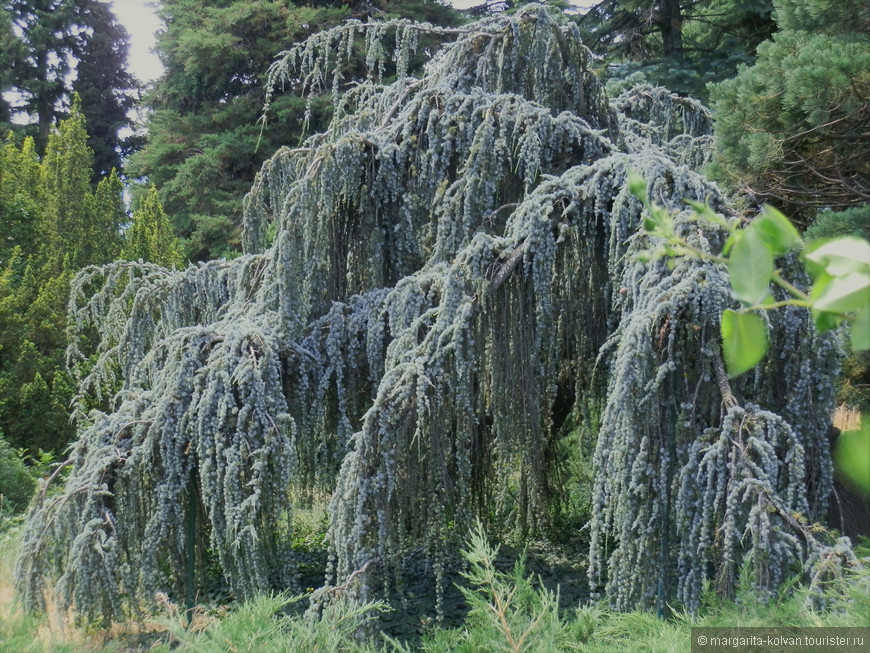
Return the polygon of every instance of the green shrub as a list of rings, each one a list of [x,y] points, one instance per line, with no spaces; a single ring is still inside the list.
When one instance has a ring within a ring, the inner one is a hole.
[[[385,653],[538,652],[583,651],[589,653],[607,653],[611,651],[647,651],[654,653],[689,651],[691,627],[787,627],[852,627],[870,623],[870,573],[866,566],[828,584],[829,607],[818,611],[808,606],[808,591],[792,584],[773,600],[765,602],[755,590],[750,566],[743,567],[734,600],[725,600],[708,590],[700,613],[695,617],[675,611],[666,619],[659,619],[652,612],[636,611],[620,613],[598,603],[560,612],[557,597],[526,574],[522,559],[507,574],[495,567],[497,551],[478,530],[469,541],[466,597],[471,611],[460,628],[432,630],[419,647],[387,637],[361,638],[361,628],[387,607],[381,603],[354,604],[341,598],[325,607],[320,618],[284,615],[289,605],[306,598],[269,594],[239,605],[204,628],[189,630],[182,610],[167,601],[170,616],[163,621],[167,631],[139,640],[136,649],[125,646],[123,639],[85,639],[73,629],[63,634],[46,629],[46,618],[29,616],[0,602],[0,653],[70,653],[83,650],[98,651],[148,650],[152,653],[301,653]],[[8,533],[0,537],[0,590],[11,581],[11,568],[2,561],[14,560],[21,537]],[[858,556],[870,561],[870,541],[855,548]]]
[[[0,514],[15,515],[24,511],[28,504],[33,493],[36,483],[23,462],[21,454],[17,451],[0,435]]]
[[[820,212],[805,233],[806,239],[817,239],[850,236],[861,237],[870,241],[870,202],[842,211],[834,211],[826,210]]]
[[[499,549],[490,545],[479,526],[469,539],[469,546],[464,555],[469,564],[469,570],[463,574],[469,586],[460,588],[469,606],[469,613],[462,627],[434,631],[423,641],[423,649],[429,653],[473,653],[479,651],[506,651],[512,653],[552,652],[576,650],[579,644],[588,639],[594,628],[597,611],[591,608],[565,615],[560,612],[558,595],[544,587],[533,576],[527,576],[523,557],[516,562],[511,573],[502,572],[494,566]],[[410,653],[411,649],[390,640],[398,652]]]

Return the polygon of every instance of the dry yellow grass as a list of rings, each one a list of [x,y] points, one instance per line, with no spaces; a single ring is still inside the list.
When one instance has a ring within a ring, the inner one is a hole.
[[[14,530],[0,535],[0,653],[51,653],[58,650],[94,653],[107,650],[129,652],[148,651],[152,646],[166,631],[165,625],[154,623],[131,622],[114,625],[106,630],[87,632],[72,626],[70,616],[59,614],[49,600],[47,616],[36,618],[27,616],[16,602],[14,584],[14,562],[17,556],[20,538]],[[12,641],[5,641],[7,637]]]
[[[0,534],[0,620],[5,620],[10,616],[14,606],[13,561],[17,557],[18,543],[18,539],[11,533]]]
[[[73,633],[66,630],[58,618],[33,619],[27,618],[15,600],[14,579],[14,562],[17,557],[19,542],[18,532],[14,529],[0,535],[0,632],[12,637],[12,644],[0,641],[0,651],[4,653],[8,650],[4,645],[21,646],[22,636],[27,636],[27,651],[35,653],[55,650],[61,642],[68,646],[75,646],[83,651],[88,650],[87,644]],[[0,640],[5,638],[0,634]]]
[[[833,418],[833,426],[839,429],[841,432],[859,430],[861,427],[861,421],[862,419],[860,411],[856,408],[844,405],[841,405],[836,408]]]

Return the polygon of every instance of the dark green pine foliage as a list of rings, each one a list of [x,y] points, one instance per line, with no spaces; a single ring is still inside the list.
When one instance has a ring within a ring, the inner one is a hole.
[[[14,86],[14,77],[15,69],[12,64],[21,57],[21,43],[15,36],[13,29],[12,16],[8,11],[2,11],[0,15],[0,65],[0,103],[0,129],[4,134],[10,129],[13,111],[11,100],[6,98],[4,93]]]
[[[769,594],[795,569],[819,583],[855,561],[847,544],[828,541],[808,526],[822,516],[832,480],[827,434],[839,353],[835,338],[816,334],[808,312],[794,308],[770,314],[771,355],[756,371],[729,382],[720,363],[719,315],[734,304],[724,267],[697,260],[642,262],[637,255],[659,243],[641,230],[642,206],[625,187],[628,169],[643,174],[656,201],[673,211],[677,232],[702,251],[720,252],[724,232],[696,221],[682,199],[703,201],[735,220],[718,190],[690,167],[703,163],[710,140],[710,115],[702,106],[649,86],[609,102],[574,23],[543,5],[453,29],[403,21],[344,24],[288,50],[271,68],[269,85],[334,96],[335,80],[351,61],[365,61],[372,78],[335,95],[337,109],[327,130],[281,149],[264,164],[245,202],[244,256],[173,271],[151,264],[123,262],[85,269],[74,281],[70,361],[95,361],[79,386],[78,435],[63,492],[40,497],[29,517],[17,569],[18,587],[30,608],[45,608],[43,589],[53,588],[58,607],[95,620],[118,618],[163,591],[185,594],[187,507],[193,505],[221,571],[239,598],[293,584],[291,495],[329,492],[330,577],[313,602],[328,600],[330,587],[355,577],[354,596],[395,595],[394,576],[411,550],[427,553],[443,590],[445,561],[479,519],[500,532],[526,536],[544,531],[555,516],[555,450],[566,415],[596,430],[589,580],[620,609],[678,601],[696,610],[706,580],[728,595],[743,564],[754,566],[756,590]],[[408,72],[426,34],[446,40],[419,76]],[[104,412],[83,410],[107,387],[120,388]]]
[[[711,89],[716,112],[716,175],[722,181],[759,202],[772,202],[808,225],[819,208],[843,209],[870,201],[870,75],[870,5],[862,0],[776,0],[777,34],[760,48],[756,64],[742,70],[738,76]]]
[[[13,72],[2,91],[17,91],[20,97],[14,108],[36,117],[34,137],[40,154],[45,150],[51,128],[55,123],[58,109],[67,93],[66,80],[70,72],[70,59],[74,44],[74,38],[69,29],[73,22],[75,7],[71,0],[17,0],[4,2],[4,10],[16,29],[14,45],[10,44],[4,52],[9,58],[2,63]]]
[[[28,468],[24,463],[21,455],[8,444],[0,432],[0,524],[9,516],[18,514],[25,511],[34,491],[36,483]]]
[[[307,109],[312,109],[308,132],[324,130],[332,103],[320,101],[310,108],[299,96],[284,95],[272,102],[265,131],[259,121],[265,97],[265,75],[276,54],[311,34],[355,16],[394,14],[406,6],[409,16],[426,17],[437,22],[456,22],[459,14],[433,2],[384,4],[383,10],[374,5],[340,2],[325,2],[295,5],[285,0],[213,0],[205,3],[191,0],[165,0],[159,10],[167,28],[158,35],[157,47],[166,71],[144,102],[150,107],[147,144],[131,160],[131,171],[159,187],[161,201],[183,243],[185,256],[193,260],[205,260],[240,251],[241,202],[262,162],[282,145],[301,140]],[[361,69],[361,61],[345,69],[346,82],[355,78]]]
[[[740,65],[754,62],[757,46],[774,32],[775,26],[772,18],[773,0],[736,1],[732,0],[660,0],[656,2],[641,2],[637,0],[603,0],[578,18],[585,43],[602,58],[610,86],[625,87],[642,81],[663,85],[676,92],[698,98],[707,98],[706,84],[733,77]]]

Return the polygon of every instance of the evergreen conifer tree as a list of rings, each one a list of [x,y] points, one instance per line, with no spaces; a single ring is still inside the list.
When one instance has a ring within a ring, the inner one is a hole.
[[[808,224],[820,208],[843,209],[870,201],[870,139],[866,138],[870,124],[870,46],[870,6],[861,0],[775,1],[778,30],[773,39],[760,46],[758,61],[712,91],[716,120],[716,175],[730,186],[760,202],[771,202]]]
[[[125,233],[125,243],[120,256],[126,260],[151,262],[167,268],[181,268],[182,261],[177,243],[168,219],[161,205],[156,188],[152,186],[140,201],[139,208],[134,211],[131,225]]]
[[[676,92],[702,99],[707,97],[707,84],[732,77],[740,66],[754,62],[757,46],[774,32],[773,0],[756,0],[752,2],[729,0],[703,0],[699,1],[661,0],[654,2],[639,2],[635,0],[605,0],[596,4],[577,18],[583,32],[584,42],[598,54],[608,66],[603,69],[613,86],[637,83],[639,78],[650,83],[663,85]]]
[[[575,25],[542,4],[454,29],[406,21],[346,22],[285,51],[269,70],[269,87],[325,95],[336,107],[328,129],[277,151],[263,166],[245,202],[244,256],[175,270],[126,261],[83,269],[72,285],[70,362],[89,362],[77,392],[78,433],[63,492],[39,498],[29,516],[16,575],[27,605],[42,609],[48,585],[59,607],[91,620],[114,619],[152,599],[155,591],[193,594],[188,568],[197,561],[185,528],[195,519],[223,576],[239,598],[293,584],[291,487],[296,495],[329,491],[329,569],[324,588],[312,596],[315,608],[345,582],[356,600],[391,593],[407,552],[425,551],[443,591],[445,561],[478,519],[516,536],[544,532],[555,515],[555,451],[570,416],[595,436],[589,578],[620,609],[679,601],[693,611],[708,580],[728,596],[742,565],[754,566],[756,591],[771,595],[794,569],[818,583],[856,562],[847,542],[832,542],[810,525],[823,517],[833,477],[827,439],[839,351],[834,337],[817,334],[808,311],[794,307],[770,315],[770,358],[752,373],[728,380],[721,364],[720,314],[735,303],[724,265],[694,258],[645,262],[640,255],[663,244],[644,230],[643,206],[628,189],[629,168],[650,180],[650,196],[669,210],[673,230],[701,252],[719,252],[726,230],[697,222],[682,200],[702,201],[736,221],[719,190],[692,169],[705,162],[712,122],[705,108],[661,89],[643,88],[610,101],[590,68],[591,57]],[[448,41],[417,76],[411,57],[429,44],[423,35]],[[340,81],[350,63],[365,61],[369,79],[343,91]],[[106,388],[116,388],[105,409],[88,412]]]
[[[127,33],[117,24],[109,4],[100,0],[11,0],[3,3],[3,17],[0,28],[4,36],[0,51],[0,91],[5,96],[0,102],[0,124],[10,121],[13,116],[35,116],[35,124],[25,126],[25,132],[34,137],[39,154],[44,154],[51,130],[69,111],[74,90],[80,90],[84,99],[83,110],[94,131],[91,146],[96,145],[99,152],[94,170],[94,182],[120,165],[119,151],[123,149],[119,129],[132,123],[125,113],[130,108],[135,86],[133,78],[126,70]]]
[[[74,53],[77,60],[76,77],[70,90],[80,98],[81,110],[87,121],[88,146],[94,153],[92,183],[96,184],[102,179],[110,176],[113,169],[120,174],[123,164],[122,157],[131,153],[137,141],[135,136],[122,137],[121,130],[132,125],[129,114],[137,98],[139,84],[127,69],[129,48],[129,35],[115,17],[111,4],[100,0],[78,0],[78,21],[86,27],[85,37],[79,39]]]
[[[0,329],[3,333],[0,361],[0,386],[3,396],[0,406],[0,428],[14,448],[62,450],[75,432],[69,422],[69,406],[75,391],[64,362],[70,281],[80,266],[109,262],[117,256],[120,246],[120,226],[125,220],[121,181],[114,172],[92,189],[91,184],[93,154],[88,147],[84,118],[75,103],[71,114],[49,138],[45,156],[39,161],[32,139],[25,139],[20,147],[10,138],[0,152],[0,225],[6,238],[0,250],[0,269],[4,270],[0,316]]]
[[[35,252],[42,238],[45,227],[45,205],[46,199],[41,177],[41,167],[33,138],[28,138],[19,146],[10,132],[0,150],[0,235],[0,269],[9,265],[13,256],[17,257],[19,262],[23,262],[25,257]],[[13,254],[17,247],[17,255]]]

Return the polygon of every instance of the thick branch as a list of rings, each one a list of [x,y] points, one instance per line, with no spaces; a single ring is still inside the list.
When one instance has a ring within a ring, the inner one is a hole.
[[[528,239],[526,239],[510,253],[508,257],[494,273],[489,286],[487,292],[491,294],[495,292],[505,281],[521,261],[525,252],[528,248]]]
[[[719,353],[719,345],[715,341],[710,343],[713,354],[712,353],[713,366],[723,403],[727,410],[736,407],[739,403],[732,391],[722,359]]]

